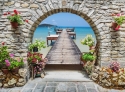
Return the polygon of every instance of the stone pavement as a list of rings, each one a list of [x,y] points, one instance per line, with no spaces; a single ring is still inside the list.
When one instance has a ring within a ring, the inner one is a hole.
[[[32,80],[29,80],[23,87],[7,88],[0,88],[0,92],[125,92],[125,90],[115,90],[111,89],[111,90],[103,88],[100,86],[96,84],[86,76],[85,72],[76,70],[47,70],[46,73],[47,73],[45,77],[43,78],[36,78]]]
[[[42,79],[41,81],[39,77],[39,81],[30,80],[26,85],[22,87],[8,88],[6,89],[2,88],[1,87],[0,92],[125,92],[125,90],[115,90],[111,89],[111,90],[103,88],[92,82],[42,82]]]

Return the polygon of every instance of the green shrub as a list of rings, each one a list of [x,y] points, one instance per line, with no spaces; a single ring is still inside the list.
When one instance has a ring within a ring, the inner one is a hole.
[[[83,39],[81,40],[81,44],[86,45],[88,45],[90,47],[94,45],[94,37],[93,39],[92,35],[88,35]]]
[[[86,61],[91,61],[91,62],[96,59],[96,56],[92,54],[91,53],[91,52],[87,53],[86,53],[82,55],[82,59]]]
[[[37,40],[35,40],[35,42],[31,44],[29,44],[28,48],[31,52],[33,48],[36,47],[39,49],[37,50],[41,50],[41,48],[45,48],[46,46],[45,45],[45,41]]]

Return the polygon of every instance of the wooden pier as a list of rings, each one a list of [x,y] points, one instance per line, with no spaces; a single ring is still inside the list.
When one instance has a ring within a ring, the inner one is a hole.
[[[48,42],[50,39],[52,44],[52,40],[57,40],[59,36],[60,35],[51,35],[46,37],[47,43],[48,46]]]
[[[68,34],[72,37],[76,39],[76,33],[74,32],[68,32]]]
[[[61,34],[62,31],[56,31],[57,36],[58,35]]]
[[[81,52],[75,43],[71,38],[70,36],[65,29],[61,32],[61,33],[54,45],[50,50],[46,57],[47,59],[48,57],[48,61],[47,64],[51,64],[55,65],[53,64],[57,65],[55,64],[59,65],[57,64],[61,65],[63,64],[64,65],[80,65],[81,63],[80,59],[81,53]]]

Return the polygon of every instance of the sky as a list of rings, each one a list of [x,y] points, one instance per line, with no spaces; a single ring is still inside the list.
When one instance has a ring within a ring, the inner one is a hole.
[[[60,26],[73,26],[76,27],[74,26],[78,27],[76,26],[81,27],[90,27],[90,25],[81,17],[75,14],[69,13],[68,13],[62,12],[64,13],[60,13],[54,14],[50,16],[43,20],[40,24],[50,24]]]

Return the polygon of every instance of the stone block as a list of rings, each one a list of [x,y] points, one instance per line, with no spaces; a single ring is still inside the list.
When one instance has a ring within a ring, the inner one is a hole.
[[[59,84],[56,82],[49,82],[48,81],[47,86],[53,86],[51,87],[56,86]]]
[[[97,26],[97,28],[100,28],[104,26],[104,23],[99,23]]]
[[[49,11],[51,10],[48,4],[45,5],[45,6],[48,12]]]
[[[56,86],[56,91],[60,91],[58,92],[63,91],[65,91],[63,92],[67,91],[67,87],[66,83],[59,83],[57,87]]]
[[[34,90],[32,89],[26,89],[28,88],[22,90],[24,91],[21,92],[32,92]]]
[[[55,87],[46,87],[45,92],[57,92]]]
[[[82,84],[78,84],[77,86],[78,90],[78,92],[87,92],[85,85]]]
[[[108,6],[102,6],[101,9],[107,10],[108,8]]]
[[[97,92],[97,90],[93,88],[87,88],[88,92]]]
[[[93,9],[86,15],[90,16],[94,13],[94,9]]]
[[[5,37],[5,34],[0,34],[1,39],[2,38]]]
[[[28,33],[29,33],[29,29],[22,29],[23,32]]]
[[[21,4],[22,9],[23,8],[25,8],[29,7],[29,4],[25,2],[26,3]]]
[[[44,15],[43,14],[42,10],[38,9],[36,11],[39,15],[40,16]]]
[[[76,89],[76,87],[68,87],[67,90],[67,92],[77,92]]]
[[[51,9],[54,9],[52,2],[51,1],[53,0],[49,0],[48,3]]]
[[[67,86],[75,86],[77,85],[73,82],[67,82],[67,84],[66,82]]]
[[[48,11],[47,10],[46,7],[42,4],[40,4],[41,8],[44,13]]]
[[[40,7],[36,4],[32,4],[31,3],[30,8],[37,8]]]
[[[125,28],[119,28],[120,31],[125,31]]]

